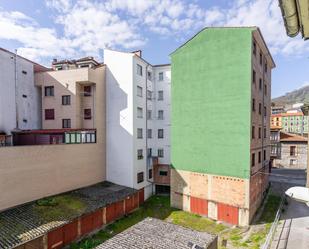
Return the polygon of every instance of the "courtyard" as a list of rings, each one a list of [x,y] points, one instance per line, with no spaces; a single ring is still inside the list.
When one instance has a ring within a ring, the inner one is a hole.
[[[119,233],[143,220],[147,217],[152,217],[195,230],[214,234],[218,236],[218,248],[222,249],[227,248],[248,248],[252,249],[259,248],[264,243],[266,236],[275,217],[276,212],[280,202],[280,197],[270,194],[269,194],[265,201],[265,205],[257,220],[251,226],[242,228],[233,226],[214,221],[204,217],[176,209],[170,207],[170,198],[167,196],[153,196],[146,201],[139,209],[111,224],[89,237],[85,238],[78,243],[71,244],[70,249],[87,249],[94,248]]]

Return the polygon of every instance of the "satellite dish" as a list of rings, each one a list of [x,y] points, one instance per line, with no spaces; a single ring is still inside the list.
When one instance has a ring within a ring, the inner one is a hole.
[[[296,201],[304,203],[309,207],[309,188],[303,187],[290,187],[285,193],[287,196]]]

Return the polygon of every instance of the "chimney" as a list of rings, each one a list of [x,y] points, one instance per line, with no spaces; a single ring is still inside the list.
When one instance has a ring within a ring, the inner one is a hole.
[[[142,51],[140,50],[135,51],[131,52],[140,57],[142,57]]]

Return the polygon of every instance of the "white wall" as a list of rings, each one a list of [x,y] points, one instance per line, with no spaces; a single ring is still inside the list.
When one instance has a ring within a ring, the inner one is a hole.
[[[164,158],[159,158],[159,163],[164,164],[170,164],[170,84],[171,80],[170,75],[170,66],[152,66],[144,60],[133,53],[125,53],[108,50],[104,50],[104,62],[107,67],[106,75],[107,95],[107,179],[113,182],[138,189],[145,188],[145,200],[152,194],[152,179],[148,179],[147,152],[147,148],[152,148],[152,155],[156,157],[158,148],[164,148]],[[164,90],[164,101],[157,101],[158,90]],[[137,173],[144,172],[144,181],[137,184]],[[143,108],[143,118],[137,118],[137,107]],[[143,129],[143,139],[137,139],[137,128]],[[147,89],[153,91],[153,100],[147,100]],[[158,120],[158,110],[164,110],[164,120]],[[158,129],[164,129],[164,139],[158,139]],[[137,74],[137,63],[144,69],[142,76]],[[143,149],[143,159],[137,159],[137,150]],[[152,109],[152,120],[147,120],[147,109]],[[159,82],[158,78],[159,71],[164,73],[164,80]],[[147,139],[147,129],[152,129],[152,139]],[[142,87],[142,96],[137,96],[137,86]],[[152,72],[152,80],[147,79],[147,71]]]
[[[105,49],[104,52],[104,62],[106,65],[106,127],[106,166],[107,180],[112,182],[130,187],[134,187],[133,178],[133,156],[135,156],[133,149],[133,74],[133,54],[113,51]]]
[[[38,88],[34,86],[34,71],[32,63],[24,59],[17,56],[16,58],[17,86],[17,100],[16,98],[18,113],[18,123],[20,129],[36,129],[40,128],[40,100]],[[8,134],[16,127],[16,116],[15,93],[15,63],[14,54],[0,50],[0,84],[1,88],[0,95],[0,130],[2,130]],[[22,71],[26,71],[25,75]]]
[[[154,155],[157,155],[157,149],[164,149],[164,157],[159,159],[159,164],[170,164],[170,130],[171,124],[170,120],[171,102],[171,70],[170,66],[154,66],[155,84],[155,111],[154,115],[155,115],[154,123],[155,127],[154,138]],[[164,129],[164,139],[158,139],[158,129]],[[164,117],[163,121],[158,119],[158,111],[163,109]],[[163,100],[158,100],[158,91],[163,90]],[[159,73],[163,71],[163,81],[159,81]]]

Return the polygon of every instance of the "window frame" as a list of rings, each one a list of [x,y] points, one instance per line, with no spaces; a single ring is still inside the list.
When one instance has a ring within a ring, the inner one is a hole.
[[[54,86],[45,86],[44,89],[44,96],[47,97],[51,97],[55,96],[54,90]]]
[[[64,129],[71,128],[71,119],[62,119],[62,128]],[[68,122],[69,125],[66,125],[65,127],[65,122]]]
[[[45,109],[44,112],[44,119],[47,120],[55,120],[55,109]]]
[[[62,105],[71,105],[71,95],[62,95]],[[64,101],[67,100],[69,101]]]

